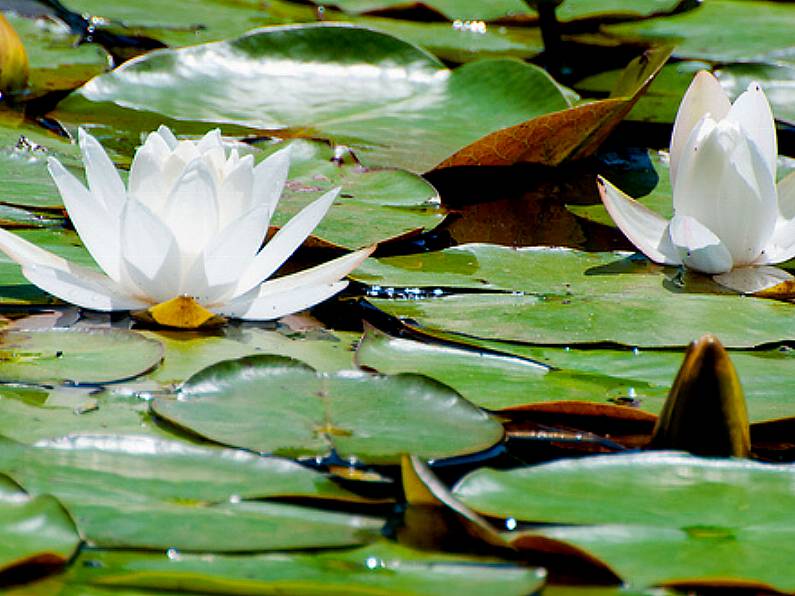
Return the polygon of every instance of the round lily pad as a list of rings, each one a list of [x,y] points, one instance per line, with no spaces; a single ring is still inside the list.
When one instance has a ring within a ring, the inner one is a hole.
[[[131,331],[116,329],[92,329],[75,328],[69,329],[34,330],[7,330],[0,333],[0,382],[94,384],[108,383],[132,378],[145,373],[157,366],[163,356],[163,346],[158,342]]]
[[[253,356],[216,364],[194,375],[180,389],[176,398],[164,397],[154,399],[151,406],[154,414],[201,436],[224,444],[293,457],[326,456],[333,450],[342,457],[358,459],[372,463],[397,463],[402,453],[413,453],[429,459],[445,458],[479,451],[492,446],[502,438],[503,430],[499,423],[446,386],[429,378],[412,374],[388,376],[349,371],[322,374],[296,360],[274,356]]]

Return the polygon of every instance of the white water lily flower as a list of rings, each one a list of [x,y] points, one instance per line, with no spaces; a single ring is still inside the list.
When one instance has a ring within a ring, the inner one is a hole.
[[[213,313],[236,318],[256,320],[272,319],[307,308],[336,294],[348,284],[341,279],[360,264],[374,249],[363,249],[304,271],[267,281],[316,227],[338,195],[339,188],[328,192],[299,212],[260,250],[289,172],[289,148],[276,152],[255,167],[252,155],[241,157],[234,148],[227,154],[218,130],[210,131],[200,141],[179,140],[163,125],[137,150],[130,170],[128,188],[98,141],[81,129],[78,135],[88,182],[88,189],[54,158],[50,158],[48,166],[71,220],[86,248],[105,274],[72,263],[0,228],[0,249],[22,266],[22,272],[29,281],[61,299],[85,308],[103,311],[144,309],[180,296],[188,296]]]
[[[598,180],[602,201],[615,222],[629,240],[651,260],[661,264],[678,265],[716,276],[717,281],[741,291],[753,292],[778,283],[789,276],[776,268],[756,266],[782,262],[795,256],[795,177],[789,175],[776,185],[777,144],[774,120],[767,100],[759,84],[753,83],[732,104],[715,77],[705,70],[697,74],[683,98],[674,125],[670,151],[670,176],[673,193],[674,217],[669,221],[637,202],[603,179]]]

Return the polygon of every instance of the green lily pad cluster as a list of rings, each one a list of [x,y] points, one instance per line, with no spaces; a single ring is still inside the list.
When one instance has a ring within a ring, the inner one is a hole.
[[[681,96],[698,70],[711,69],[733,99],[754,79],[763,85],[779,124],[779,150],[791,152],[794,7],[764,0],[566,0],[562,2],[410,0],[96,2],[65,0],[64,4],[35,2],[6,16],[25,44],[30,68],[28,87],[0,104],[0,225],[72,263],[97,268],[73,227],[46,169],[50,157],[84,177],[76,131],[81,126],[102,142],[124,179],[144,135],[164,123],[180,137],[196,139],[217,126],[225,143],[258,162],[289,145],[292,165],[269,235],[324,193],[342,187],[326,217],[280,275],[368,245],[380,246],[352,275],[346,292],[310,311],[268,323],[239,322],[189,331],[157,328],[123,313],[101,314],[63,304],[25,280],[18,264],[0,254],[0,588],[11,594],[429,594],[654,595],[734,588],[776,593],[795,593],[792,541],[795,326],[791,301],[733,294],[704,276],[653,264],[633,252],[597,198],[596,175],[606,175],[665,218],[672,208],[666,148]],[[704,334],[714,334],[727,349],[741,383],[729,398],[747,402],[744,460],[653,450],[670,391],[693,401],[676,379],[687,344]],[[779,176],[792,169],[791,158],[780,156]]]

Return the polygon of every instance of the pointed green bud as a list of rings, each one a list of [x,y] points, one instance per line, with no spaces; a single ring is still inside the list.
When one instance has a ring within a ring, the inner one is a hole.
[[[684,360],[655,427],[649,448],[685,450],[698,455],[748,457],[750,449],[750,432],[745,399],[736,371],[727,352],[718,339],[711,335],[706,335],[697,341],[691,343],[686,352]]]

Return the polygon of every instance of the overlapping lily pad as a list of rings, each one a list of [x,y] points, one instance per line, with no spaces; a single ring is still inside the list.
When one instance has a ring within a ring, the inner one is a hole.
[[[420,453],[429,460],[480,451],[493,445],[503,437],[501,425],[446,386],[420,375],[377,376],[357,371],[343,371],[332,374],[320,374],[300,361],[274,356],[254,356],[219,363],[196,374],[183,385],[176,399],[165,397],[152,401],[152,410],[158,416],[201,436],[223,444],[294,457],[328,455],[332,449],[340,456],[375,463],[395,463],[402,453]]]
[[[147,502],[152,499],[197,504],[269,497],[300,497],[318,499],[361,501],[360,497],[339,487],[323,475],[288,460],[254,455],[246,452],[209,446],[201,446],[143,435],[105,434],[84,434],[51,441],[41,441],[34,447],[3,440],[0,452],[0,471],[12,478],[29,492],[36,494],[52,494],[68,505],[93,500],[115,500],[128,503]]]
[[[628,401],[627,394],[631,392],[644,411],[656,413],[661,407],[673,374],[658,384],[627,374],[623,377],[612,376],[609,363],[602,367],[594,366],[592,370],[579,370],[575,368],[560,370],[548,368],[542,363],[507,353],[477,351],[477,349],[421,342],[391,337],[374,329],[367,329],[357,350],[356,358],[359,365],[390,374],[413,372],[421,373],[451,386],[469,400],[485,409],[494,410],[575,401],[601,404],[608,406]],[[558,350],[546,348],[543,352],[557,355]]]
[[[795,589],[795,584],[785,561],[792,559],[795,528],[787,522],[786,510],[795,499],[792,480],[795,468],[724,459],[705,459],[678,453],[661,452],[594,457],[508,471],[482,469],[465,476],[454,489],[454,494],[465,503],[483,514],[554,525],[535,530],[538,534],[572,544],[601,559],[631,585],[638,587],[663,584],[741,585],[764,586],[788,592]]]
[[[795,331],[791,304],[726,294],[708,278],[696,275],[680,279],[676,269],[656,266],[643,259],[633,259],[618,253],[584,253],[572,250],[539,248],[515,249],[490,245],[469,245],[438,252],[368,261],[354,275],[364,283],[402,287],[439,287],[499,290],[512,293],[468,293],[418,300],[372,299],[373,304],[393,315],[414,321],[426,328],[447,331],[484,338],[561,345],[608,342],[641,347],[664,347],[683,346],[705,333],[715,333],[728,347],[750,347],[789,339]]]
[[[340,185],[343,191],[328,214],[312,234],[332,244],[352,249],[435,227],[445,218],[437,191],[423,178],[404,170],[392,169],[370,169],[358,164],[352,155],[344,156],[343,164],[334,160],[334,151],[328,144],[298,140],[291,142],[291,163],[290,178],[271,225],[283,225],[302,208],[325,192]],[[351,221],[367,221],[367,226],[352,226]]]
[[[131,331],[116,329],[55,329],[51,330],[7,330],[0,332],[0,382],[94,384],[107,383],[131,378],[143,374],[157,366],[163,357],[163,346],[158,342]]]
[[[366,165],[398,167],[417,172],[429,171],[460,148],[491,132],[569,106],[568,95],[540,68],[510,60],[482,60],[451,71],[425,52],[401,40],[367,29],[337,25],[306,25],[258,30],[233,41],[156,52],[88,82],[78,97],[67,101],[64,107],[74,117],[107,108],[95,102],[111,102],[124,107],[153,112],[179,120],[235,124],[288,136],[324,137],[355,146]],[[201,63],[202,68],[188,66]]]
[[[52,390],[35,387],[6,386],[0,386],[0,435],[25,443],[33,443],[45,439],[56,439],[75,434],[115,433],[124,434],[142,434],[174,439],[174,433],[163,430],[151,420],[144,400],[137,397],[101,394],[97,395],[96,390],[86,389],[59,388]]]
[[[66,563],[72,556],[78,547],[80,539],[69,516],[57,500],[51,496],[32,497],[28,495],[4,476],[0,476],[0,573],[21,565],[57,565]]]
[[[461,596],[474,596],[486,593],[521,596],[537,592],[544,584],[544,574],[539,570],[509,563],[498,563],[488,559],[423,552],[383,542],[352,550],[315,554],[298,553],[249,556],[193,555],[184,552],[174,556],[117,551],[96,551],[84,553],[66,577],[69,583],[119,588],[134,587],[167,590],[177,587],[180,591],[203,590],[209,585],[217,586],[218,591],[243,595],[272,595],[288,593],[330,594],[353,591],[364,596],[376,596],[386,593],[411,593],[432,596],[445,596],[453,592]]]
[[[675,56],[685,58],[691,58],[722,62],[762,60],[788,54],[793,45],[791,31],[795,21],[795,15],[788,5],[770,1],[718,0],[705,0],[697,8],[670,16],[606,26],[604,30],[622,38],[656,43],[665,42],[676,44]]]
[[[327,372],[349,369],[353,366],[353,347],[361,334],[351,332],[323,330],[311,330],[303,332],[288,333],[282,330],[270,330],[253,327],[231,328],[227,327],[212,335],[196,332],[144,331],[144,335],[162,343],[166,351],[163,364],[145,377],[149,380],[153,380],[162,385],[174,385],[182,382],[201,370],[220,361],[260,354],[272,354],[301,359],[318,371]]]

